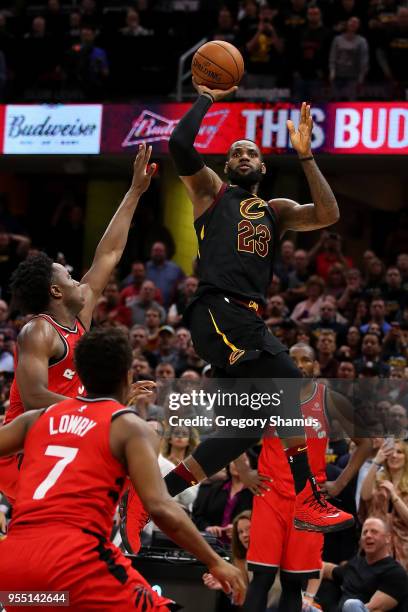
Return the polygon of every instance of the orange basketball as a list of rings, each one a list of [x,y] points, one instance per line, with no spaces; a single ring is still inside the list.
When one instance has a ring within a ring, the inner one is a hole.
[[[228,42],[220,41],[210,41],[201,46],[194,55],[192,61],[192,73],[197,84],[206,86],[213,89],[217,89],[226,90],[239,83],[242,78],[244,71],[244,62],[241,54],[238,49]]]

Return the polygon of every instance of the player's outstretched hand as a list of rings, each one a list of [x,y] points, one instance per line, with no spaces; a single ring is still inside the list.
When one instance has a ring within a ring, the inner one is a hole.
[[[287,126],[291,142],[293,147],[297,152],[300,157],[307,157],[311,155],[311,141],[313,126],[313,122],[310,110],[311,106],[303,102],[301,108],[299,123],[297,131],[292,120],[287,120]]]
[[[209,571],[214,578],[219,581],[224,592],[228,594],[232,594],[233,602],[236,605],[241,606],[244,602],[246,594],[246,585],[241,571],[237,568],[225,561],[221,559],[216,565],[209,567]]]
[[[207,93],[213,98],[215,102],[217,102],[236,92],[238,88],[236,85],[232,87],[227,90],[221,90],[208,88],[207,86],[197,84],[193,77],[192,81],[195,88],[199,94]]]
[[[148,166],[152,150],[151,146],[146,147],[145,142],[139,145],[138,152],[134,162],[133,170],[132,189],[138,192],[139,195],[143,194],[149,187],[152,178],[158,166],[154,163]]]

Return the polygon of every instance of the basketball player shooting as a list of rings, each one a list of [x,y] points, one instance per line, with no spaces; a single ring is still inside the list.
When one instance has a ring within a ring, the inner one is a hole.
[[[22,329],[18,337],[15,370],[15,375],[10,394],[10,403],[5,419],[6,425],[26,410],[43,408],[69,397],[81,395],[83,388],[73,361],[73,350],[79,339],[90,326],[94,308],[122,255],[126,244],[129,228],[140,197],[148,188],[156,168],[155,164],[149,165],[151,148],[141,144],[134,163],[132,183],[99,243],[90,269],[79,282],[73,279],[65,267],[52,261],[46,254],[42,253],[19,264],[11,280],[11,290],[14,303],[24,314],[35,315]],[[7,497],[11,504],[14,500],[18,476],[19,458],[15,456],[0,459],[0,489]]]
[[[260,149],[253,141],[243,139],[232,143],[227,156],[224,170],[230,184],[225,184],[219,176],[205,164],[193,145],[202,121],[213,103],[221,100],[237,89],[217,90],[193,83],[200,97],[180,121],[171,135],[168,148],[193,205],[194,223],[199,245],[199,288],[186,314],[197,353],[214,366],[216,378],[255,379],[301,379],[301,374],[288,355],[286,347],[272,335],[259,315],[264,304],[273,269],[275,252],[280,238],[287,230],[306,231],[328,227],[338,220],[339,212],[335,196],[319,169],[311,152],[311,141],[313,125],[309,104],[302,103],[298,128],[289,120],[287,124],[290,139],[308,182],[313,202],[303,205],[285,198],[278,198],[265,202],[256,195],[266,170]],[[304,428],[292,426],[278,428],[278,433],[284,444],[294,481],[296,496],[294,521],[297,528],[325,532],[340,530],[353,523],[353,517],[328,504],[310,472]],[[187,460],[180,464],[165,478],[170,494],[174,495],[213,474],[243,453],[255,441],[238,434],[227,438],[220,431],[204,441]],[[285,419],[301,419],[298,383],[285,388]],[[252,411],[248,406],[246,416],[250,417]]]

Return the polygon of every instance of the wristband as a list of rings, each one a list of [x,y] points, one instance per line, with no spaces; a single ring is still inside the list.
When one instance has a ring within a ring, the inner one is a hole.
[[[207,96],[211,101],[213,103],[215,102],[215,98],[210,93],[206,91],[206,92],[201,93],[200,95],[205,96]]]
[[[303,163],[304,162],[314,160],[314,156],[312,155],[307,157],[301,158],[299,156],[299,161]]]
[[[306,591],[303,591],[303,596],[308,598],[314,600],[315,595]]]

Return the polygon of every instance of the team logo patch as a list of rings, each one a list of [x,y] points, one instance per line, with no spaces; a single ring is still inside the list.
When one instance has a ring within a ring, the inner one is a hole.
[[[252,220],[261,218],[265,215],[265,211],[259,210],[259,209],[267,204],[261,199],[256,197],[252,197],[242,201],[240,204],[240,215],[246,219]]]
[[[229,359],[230,365],[234,365],[245,353],[245,350],[235,350],[230,354]]]

